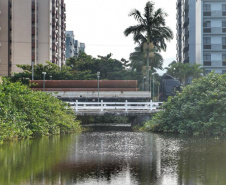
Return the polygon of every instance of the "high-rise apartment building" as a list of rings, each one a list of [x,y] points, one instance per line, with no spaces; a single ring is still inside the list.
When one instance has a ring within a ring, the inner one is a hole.
[[[205,73],[208,73],[214,70],[217,73],[221,74],[226,73],[226,0],[197,0],[196,5],[196,16],[197,14],[196,23],[197,27],[196,28],[196,41],[197,45],[196,50],[196,56],[197,62],[203,65],[205,69]]]
[[[85,52],[85,43],[81,43],[77,40],[74,39],[74,32],[72,31],[66,31],[66,58],[75,57],[73,56],[78,57],[80,51]]]
[[[226,0],[177,0],[177,60],[178,62],[195,64],[194,63],[201,64],[204,68],[206,74],[214,70],[217,73],[226,73]]]
[[[75,40],[74,45],[75,48],[74,53],[75,56],[78,57],[80,51],[85,52],[85,43],[81,43],[77,40]]]
[[[176,4],[177,10],[177,61],[183,63],[190,63],[194,64],[196,59],[195,60],[196,46],[195,42],[195,37],[192,37],[195,35],[196,27],[195,21],[196,21],[195,13],[196,11],[195,6],[196,0],[177,0],[177,6]]]
[[[65,5],[64,0],[0,0],[0,75],[5,76],[10,76],[13,72],[18,72],[21,70],[15,65],[20,64],[26,64],[30,65],[33,61],[36,64],[44,64],[49,61],[60,66],[65,63],[65,35],[66,23]]]
[[[74,49],[75,51],[74,43],[75,45],[74,41],[75,43],[74,36],[74,32],[72,31],[66,31],[66,58],[74,57]]]

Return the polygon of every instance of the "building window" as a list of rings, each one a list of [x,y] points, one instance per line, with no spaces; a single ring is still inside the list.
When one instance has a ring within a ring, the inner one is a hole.
[[[226,27],[226,20],[223,20],[222,23],[222,27]]]
[[[211,53],[204,53],[203,58],[204,61],[211,61]]]
[[[211,66],[211,61],[204,61],[203,64],[204,62],[204,66]]]
[[[226,53],[223,53],[222,56],[222,66],[226,66]]]
[[[211,44],[211,37],[204,37],[203,40],[204,45],[208,45]]]
[[[206,13],[207,12],[211,11],[211,5],[209,4],[205,4],[203,5],[203,9]]]
[[[226,4],[222,4],[222,16],[226,16]]]
[[[211,54],[209,53],[204,53],[203,58],[203,65],[206,66],[211,66]]]
[[[204,26],[203,31],[205,33],[211,33],[211,21],[205,21],[203,24],[203,28]]]
[[[203,40],[203,48],[206,49],[211,49],[211,38],[209,37],[204,37]]]
[[[211,5],[209,4],[204,4],[203,7],[203,15],[206,16],[211,16]]]
[[[226,11],[226,4],[222,4],[222,11]]]
[[[226,45],[226,37],[222,37],[222,44],[225,45]]]
[[[211,26],[211,21],[204,21],[203,26],[204,27],[210,28]]]
[[[222,74],[226,74],[226,70],[222,70]]]

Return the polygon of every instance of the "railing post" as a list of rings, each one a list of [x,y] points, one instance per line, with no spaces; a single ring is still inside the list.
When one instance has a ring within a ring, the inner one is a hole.
[[[78,100],[76,100],[76,113],[78,110]]]
[[[101,100],[101,113],[103,110],[103,100]]]
[[[125,100],[125,105],[126,113],[128,111],[128,107],[127,100]]]
[[[152,111],[152,99],[150,102],[150,111]]]

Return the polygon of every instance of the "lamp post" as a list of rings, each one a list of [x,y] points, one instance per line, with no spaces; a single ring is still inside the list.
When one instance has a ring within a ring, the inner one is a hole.
[[[34,80],[34,62],[32,61],[31,65],[32,63],[32,80]]]
[[[52,80],[52,76],[50,76],[50,80]]]
[[[43,91],[45,91],[45,78],[46,72],[42,72],[43,76]]]
[[[153,74],[153,102],[154,100],[154,72]]]
[[[100,72],[98,70],[97,74],[98,84],[98,104],[99,102],[99,84]]]
[[[144,91],[144,84],[146,77],[145,75],[143,78],[142,87],[142,91]]]

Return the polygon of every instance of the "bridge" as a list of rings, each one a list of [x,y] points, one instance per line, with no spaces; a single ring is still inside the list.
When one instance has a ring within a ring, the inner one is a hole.
[[[105,102],[102,100],[99,102],[81,102],[77,100],[74,102],[67,102],[68,104],[74,111],[77,116],[91,116],[106,115],[127,116],[147,116],[151,114],[151,113],[155,113],[159,111],[161,108],[162,102],[151,102],[153,101],[145,102],[130,102],[126,100],[123,102]]]

